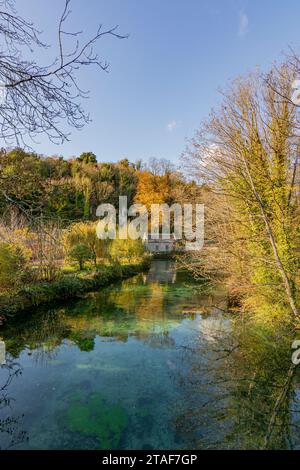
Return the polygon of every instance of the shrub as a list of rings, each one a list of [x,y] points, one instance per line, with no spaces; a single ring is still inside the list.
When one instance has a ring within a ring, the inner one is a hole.
[[[27,264],[29,256],[29,252],[25,248],[20,245],[13,244],[9,243],[0,243],[0,286],[3,288],[13,288],[19,286],[22,282],[26,273]]]
[[[89,247],[83,244],[77,244],[69,251],[68,256],[70,259],[79,263],[79,268],[81,271],[85,268],[84,267],[85,262],[90,261],[93,259],[93,254]]]
[[[129,239],[125,240],[117,239],[113,240],[110,246],[110,254],[113,260],[118,261],[125,261],[130,262],[134,261],[134,262],[142,260],[145,254],[145,249],[142,240],[133,240]]]
[[[78,222],[70,226],[65,232],[63,237],[63,241],[66,252],[68,253],[79,245],[85,245],[89,249],[91,254],[90,258],[93,262],[96,267],[97,264],[97,258],[105,258],[107,253],[107,244],[108,244],[105,240],[101,240],[97,237],[96,228],[96,224],[93,222]]]
[[[145,259],[143,262],[132,265],[103,266],[99,267],[96,272],[85,273],[80,275],[66,276],[52,283],[47,282],[34,284],[23,287],[12,292],[0,292],[0,322],[14,317],[18,314],[25,311],[31,312],[33,307],[36,307],[42,304],[79,297],[86,292],[97,290],[101,287],[106,286],[115,281],[130,277],[149,267],[149,259]]]

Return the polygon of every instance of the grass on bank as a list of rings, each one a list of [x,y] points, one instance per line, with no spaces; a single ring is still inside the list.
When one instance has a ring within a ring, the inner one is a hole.
[[[0,319],[2,323],[22,312],[35,308],[42,304],[70,299],[79,297],[85,293],[94,290],[107,286],[112,283],[135,275],[149,267],[149,257],[146,256],[139,261],[128,264],[122,264],[118,263],[99,266],[95,269],[86,269],[82,271],[74,270],[74,266],[67,266],[58,279],[52,282],[39,282],[27,285],[15,290],[0,292]]]

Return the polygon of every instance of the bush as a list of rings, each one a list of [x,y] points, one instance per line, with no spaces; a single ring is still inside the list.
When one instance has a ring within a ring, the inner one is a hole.
[[[69,251],[68,256],[70,259],[79,263],[79,268],[81,271],[85,268],[84,267],[85,262],[90,261],[93,259],[93,254],[89,247],[83,244],[77,244]]]
[[[107,286],[113,282],[130,277],[137,274],[143,270],[149,268],[149,260],[145,260],[138,264],[111,266],[102,266],[98,268],[96,272],[85,273],[81,275],[65,276],[58,280],[52,283],[38,283],[24,287],[12,293],[4,292],[0,292],[0,322],[14,317],[18,314],[25,311],[32,312],[32,309],[40,305],[79,297],[86,292],[97,290],[101,287]]]
[[[110,254],[112,259],[116,261],[123,261],[130,262],[135,261],[133,262],[141,261],[145,255],[145,248],[143,244],[142,240],[133,240],[129,239],[125,240],[117,239],[113,240],[110,246]]]
[[[27,265],[29,254],[23,246],[17,245],[9,243],[0,243],[0,286],[3,288],[14,288],[20,285],[22,282],[26,273]]]
[[[96,223],[92,222],[78,222],[70,226],[65,232],[63,237],[63,241],[66,252],[69,253],[78,247],[78,245],[83,245],[87,247],[90,251],[91,255],[89,258],[93,262],[96,268],[97,262],[97,258],[105,258],[107,253],[107,241],[101,240],[97,237],[96,228]]]

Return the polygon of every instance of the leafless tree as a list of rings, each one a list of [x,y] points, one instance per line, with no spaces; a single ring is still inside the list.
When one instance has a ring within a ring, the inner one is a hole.
[[[69,127],[79,129],[89,122],[89,116],[82,107],[82,100],[88,96],[88,92],[81,89],[78,82],[78,72],[82,67],[95,66],[104,71],[108,71],[109,64],[99,58],[98,54],[94,52],[94,48],[99,41],[108,36],[120,39],[127,37],[118,33],[118,26],[106,29],[101,24],[96,33],[86,41],[82,40],[82,31],[71,32],[66,25],[71,13],[70,6],[71,0],[65,0],[64,8],[57,29],[57,53],[51,65],[41,65],[35,59],[27,58],[29,53],[34,53],[40,50],[48,50],[48,45],[41,40],[41,33],[32,22],[25,19],[16,12],[14,0],[0,0],[0,36],[1,40],[0,57],[0,76],[1,90],[5,97],[2,101],[0,108],[0,135],[5,145],[27,146],[29,138],[33,143],[39,134],[46,134],[53,143],[61,143],[69,139],[69,132],[63,130],[61,123],[66,122]]]
[[[167,174],[174,173],[175,171],[175,167],[169,160],[162,158],[151,157],[148,162],[144,166],[144,168],[148,171],[150,171],[153,175],[158,176],[163,176]]]

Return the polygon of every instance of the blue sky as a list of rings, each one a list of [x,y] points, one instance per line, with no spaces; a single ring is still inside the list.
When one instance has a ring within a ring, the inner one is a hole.
[[[132,161],[151,157],[166,158],[176,162],[184,149],[186,138],[191,137],[211,108],[217,106],[219,100],[218,89],[226,86],[229,80],[252,69],[258,65],[267,69],[291,45],[297,46],[300,42],[299,28],[300,10],[300,0],[188,0],[72,0],[72,16],[69,22],[71,29],[82,29],[88,34],[92,34],[100,22],[107,26],[120,25],[120,32],[130,34],[130,38],[122,41],[107,37],[98,44],[99,55],[111,63],[109,75],[92,68],[80,72],[80,84],[91,91],[90,99],[83,103],[94,121],[82,131],[72,131],[71,142],[58,146],[50,143],[45,139],[40,139],[40,144],[34,146],[37,152],[45,154],[59,154],[68,157],[79,154],[84,151],[93,151],[100,161],[116,161],[127,156]],[[64,0],[17,0],[18,10],[42,28],[47,41],[55,44],[55,30]],[[55,45],[39,58],[46,63],[50,62],[55,53]]]

